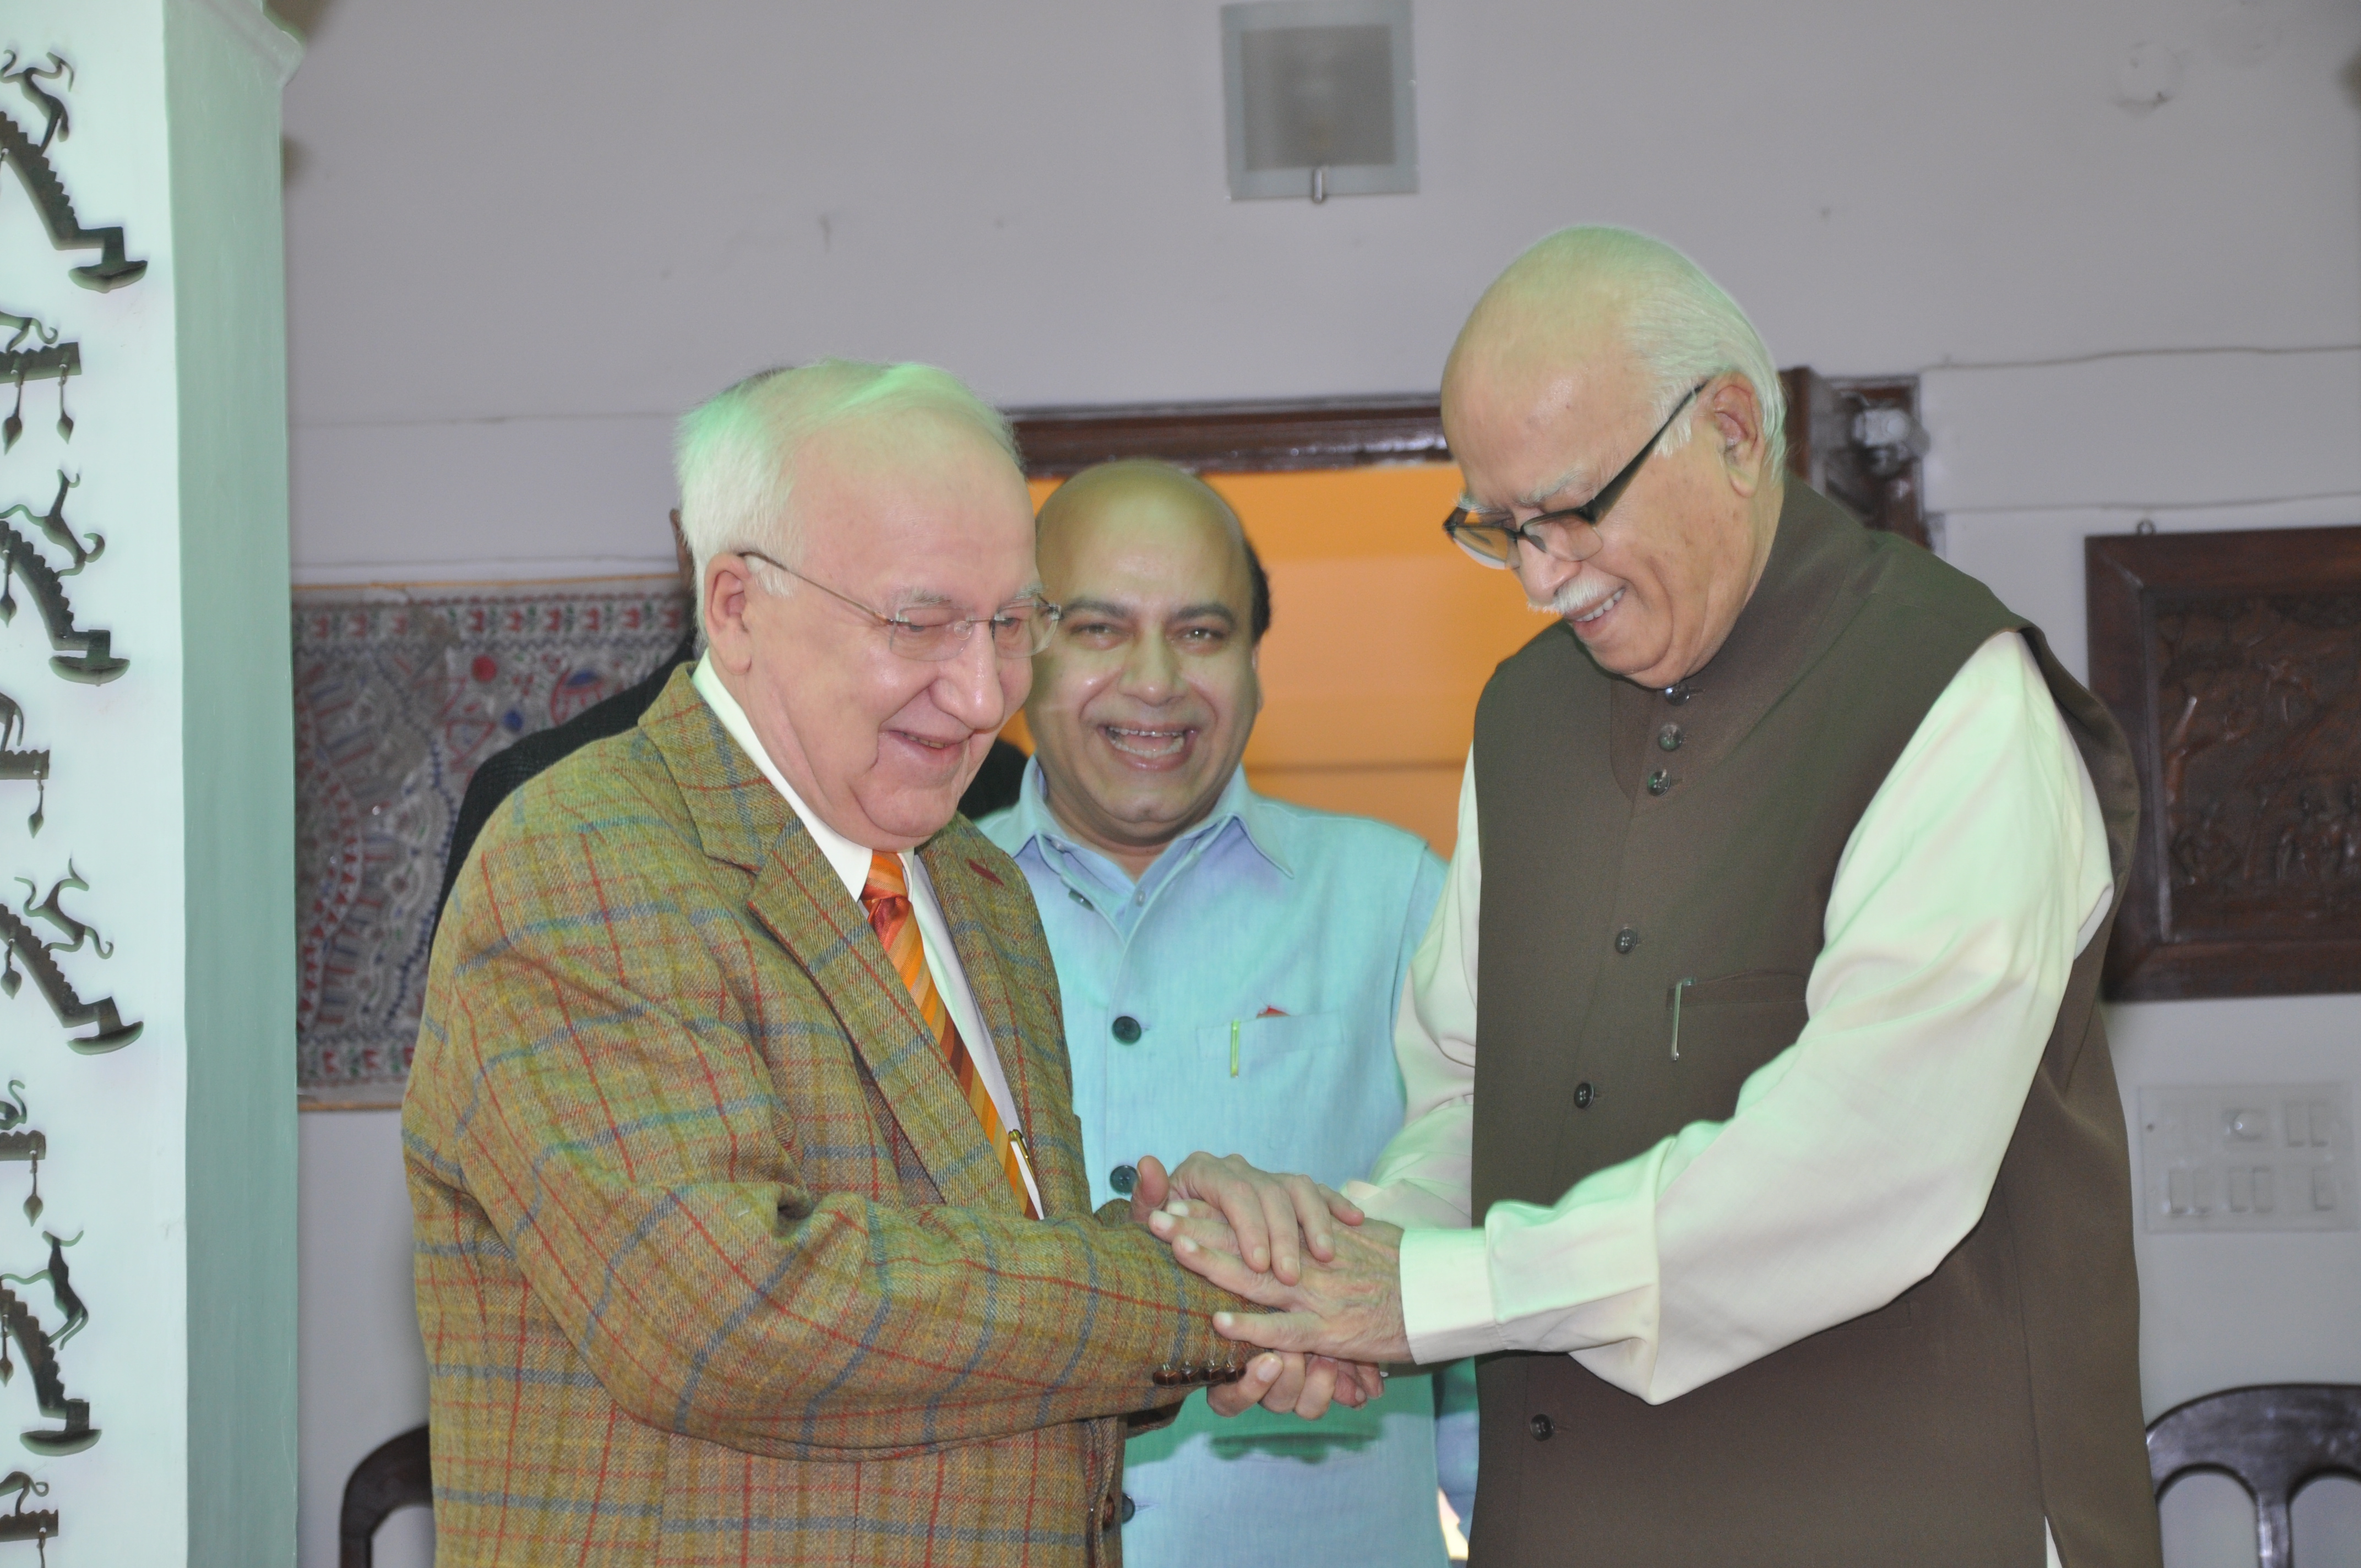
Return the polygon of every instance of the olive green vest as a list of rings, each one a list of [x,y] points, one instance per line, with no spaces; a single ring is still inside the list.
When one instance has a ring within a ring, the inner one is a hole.
[[[2098,790],[2121,895],[2138,799],[2129,750],[2106,710],[2059,666],[2042,637],[1977,583],[1919,548],[1865,530],[1816,493],[1791,482],[1766,571],[1721,651],[1669,694],[1607,674],[1559,623],[1499,666],[1479,703],[1474,748],[1482,874],[1473,1201],[1478,1217],[1499,1199],[1552,1203],[1587,1174],[1632,1157],[1696,1120],[1728,1120],[1747,1077],[1797,1039],[1836,868],[1854,826],[1932,704],[1978,645],[2010,627],[2026,637]],[[2160,1554],[2143,1442],[2126,1132],[2096,1001],[2104,928],[2081,956],[1982,1219],[1933,1272],[1887,1307],[1797,1343],[1658,1407],[1604,1383],[1565,1354],[1504,1354],[1485,1362],[1476,1562],[1496,1568],[1554,1564],[2039,1568],[2046,1517],[2069,1568],[2153,1568]],[[1674,986],[1683,979],[1678,1058],[1671,1055]]]

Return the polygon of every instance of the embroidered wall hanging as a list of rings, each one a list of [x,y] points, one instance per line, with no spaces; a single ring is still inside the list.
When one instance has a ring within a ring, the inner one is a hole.
[[[293,646],[296,737],[300,1085],[320,1102],[398,1100],[415,1041],[445,857],[467,784],[480,763],[522,737],[559,723],[642,679],[678,644],[687,624],[688,606],[673,577],[651,577],[504,587],[299,589],[294,596]]]

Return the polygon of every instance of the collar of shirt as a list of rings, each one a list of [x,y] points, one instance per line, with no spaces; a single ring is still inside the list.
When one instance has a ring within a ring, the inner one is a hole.
[[[1045,858],[1052,853],[1118,895],[1137,891],[1142,901],[1213,843],[1233,821],[1252,848],[1282,874],[1293,878],[1286,820],[1268,810],[1265,802],[1249,787],[1243,767],[1236,768],[1205,819],[1176,838],[1137,881],[1111,857],[1076,839],[1057,818],[1048,804],[1046,779],[1038,757],[1027,764],[1014,814],[1017,832],[1011,858],[1020,858],[1029,846]]]
[[[872,865],[873,850],[840,834],[812,811],[777,769],[742,708],[712,668],[709,653],[699,659],[691,679],[694,685],[730,734],[787,803],[857,905],[866,885]],[[913,857],[903,855],[906,866]]]

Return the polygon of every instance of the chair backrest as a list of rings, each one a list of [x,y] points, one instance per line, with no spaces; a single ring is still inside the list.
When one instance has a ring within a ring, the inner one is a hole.
[[[382,1443],[356,1465],[344,1490],[340,1517],[340,1568],[372,1568],[374,1534],[388,1516],[402,1507],[432,1504],[433,1491],[428,1426],[423,1425]]]
[[[2158,1497],[2180,1475],[2202,1470],[2228,1475],[2255,1500],[2260,1568],[2294,1568],[2290,1525],[2290,1500],[2310,1480],[2338,1475],[2361,1482],[2361,1385],[2290,1384],[2236,1388],[2202,1397],[2168,1411],[2148,1427],[2147,1439],[2154,1486]]]

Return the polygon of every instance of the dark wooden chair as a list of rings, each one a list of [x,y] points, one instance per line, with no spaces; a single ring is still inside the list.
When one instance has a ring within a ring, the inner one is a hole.
[[[2293,1384],[2235,1388],[2192,1399],[2165,1413],[2147,1428],[2147,1439],[2153,1483],[2158,1497],[2181,1475],[2205,1470],[2228,1475],[2248,1492],[2255,1504],[2260,1568],[2294,1568],[2289,1513],[2292,1497],[2308,1483],[2322,1476],[2341,1475],[2361,1482],[2361,1385]]]
[[[423,1425],[382,1443],[356,1465],[344,1490],[340,1517],[340,1568],[373,1568],[373,1537],[385,1519],[401,1507],[431,1506],[433,1494],[428,1426]]]

